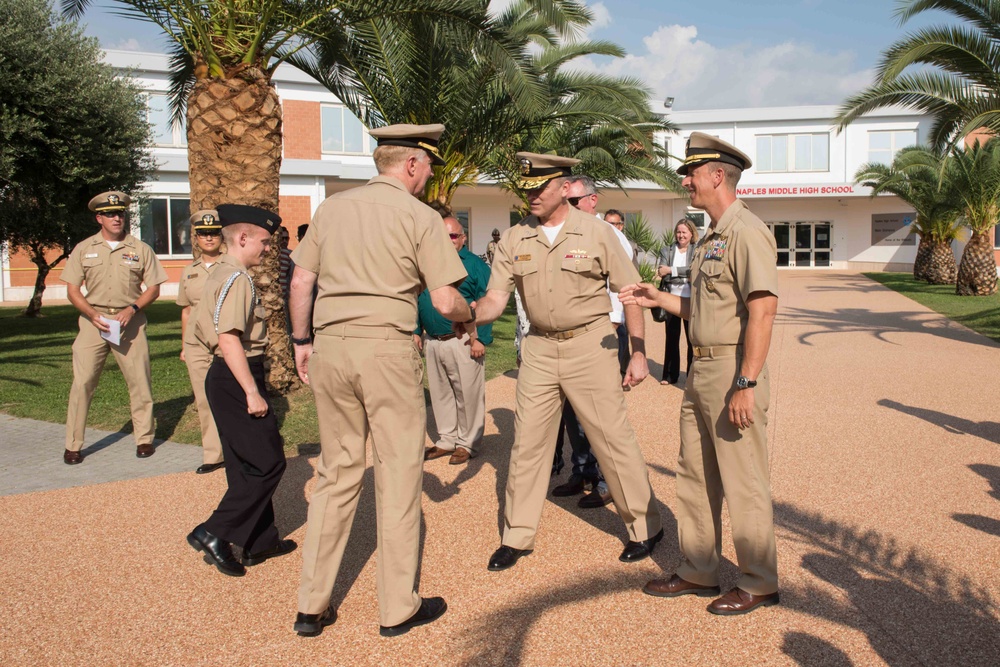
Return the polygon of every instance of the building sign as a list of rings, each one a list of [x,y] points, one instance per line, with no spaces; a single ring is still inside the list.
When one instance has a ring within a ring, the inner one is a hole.
[[[766,185],[737,187],[737,197],[799,197],[836,196],[869,194],[869,189],[852,184],[843,183],[841,184],[794,185]]]
[[[916,235],[913,231],[911,226],[915,217],[915,213],[891,213],[887,214],[872,214],[872,245],[911,246],[916,244]]]

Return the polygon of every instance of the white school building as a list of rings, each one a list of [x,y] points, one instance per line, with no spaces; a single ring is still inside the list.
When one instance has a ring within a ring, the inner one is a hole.
[[[835,106],[808,106],[671,112],[668,116],[680,132],[659,138],[674,156],[683,155],[687,135],[696,130],[712,134],[735,145],[752,158],[754,166],[743,174],[738,193],[775,234],[781,267],[853,270],[911,270],[917,241],[909,229],[913,209],[892,195],[871,198],[869,190],[852,182],[854,173],[866,161],[890,162],[896,150],[926,140],[931,119],[905,110],[884,110],[865,117],[838,134],[832,126]],[[280,66],[274,80],[283,105],[284,150],[280,189],[280,212],[295,247],[296,227],[307,223],[322,200],[333,193],[362,184],[376,174],[371,155],[375,145],[359,121],[322,86],[290,66]],[[105,59],[117,69],[136,78],[148,91],[150,118],[156,129],[157,176],[145,186],[146,202],[132,217],[134,233],[155,249],[171,278],[161,291],[164,296],[175,295],[181,268],[192,260],[190,252],[188,169],[184,129],[170,124],[166,101],[168,60],[164,54],[108,51]],[[641,213],[656,230],[671,228],[678,219],[691,216],[703,227],[708,222],[704,213],[690,207],[687,198],[648,183],[634,183],[624,192],[610,187],[600,191],[599,212],[614,207],[630,215]],[[504,229],[516,220],[514,197],[486,181],[474,187],[461,188],[452,203],[468,232],[470,250],[482,255],[494,228]],[[30,299],[35,267],[24,256],[4,254],[0,302]],[[51,273],[47,298],[65,298],[65,290],[58,268]]]

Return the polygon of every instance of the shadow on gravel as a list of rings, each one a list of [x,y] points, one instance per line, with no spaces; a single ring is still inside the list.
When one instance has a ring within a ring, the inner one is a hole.
[[[831,621],[865,634],[875,652],[887,665],[994,665],[1000,652],[1000,625],[997,604],[987,589],[953,572],[933,558],[876,531],[837,522],[784,503],[775,504],[775,517],[780,541],[796,541],[812,548],[799,565],[814,578],[799,586],[782,586],[782,606],[753,612],[753,622],[781,630],[788,619],[773,616],[783,609]],[[591,575],[559,588],[544,587],[519,603],[490,612],[460,635],[466,665],[514,666],[523,664],[526,643],[540,640],[533,626],[564,606],[632,590],[643,601],[639,590],[649,575],[622,573]],[[851,666],[852,662],[844,651],[829,640],[791,629],[784,633],[783,652],[801,665]],[[725,564],[719,574],[723,591],[735,585],[739,572]],[[783,563],[785,569],[797,564]]]
[[[973,514],[964,514],[954,513],[951,518],[974,529],[991,535],[1000,536],[1000,520]],[[986,464],[970,464],[969,468],[990,483],[991,489],[987,494],[1000,501],[1000,467]]]
[[[812,339],[826,334],[867,333],[886,344],[897,345],[902,344],[891,340],[886,336],[896,333],[920,333],[971,344],[997,348],[997,343],[962,326],[954,325],[947,319],[942,327],[941,320],[929,319],[926,311],[875,312],[860,308],[841,308],[828,311],[823,311],[800,308],[784,308],[778,314],[776,325],[805,327],[810,325],[816,329],[798,334],[798,340],[802,345],[813,346]]]
[[[1000,424],[988,421],[976,422],[935,410],[906,405],[890,399],[880,399],[877,404],[924,420],[954,434],[966,434],[978,437],[1000,445]]]
[[[831,594],[827,585],[808,584],[802,588],[782,589],[782,605],[796,611],[832,621],[865,633],[873,650],[889,665],[959,665],[992,664],[1000,653],[1000,611],[988,588],[955,573],[932,557],[875,530],[852,526],[801,510],[791,505],[780,503],[775,505],[776,527],[816,550],[802,558],[801,566],[819,580],[838,589],[840,594]]]

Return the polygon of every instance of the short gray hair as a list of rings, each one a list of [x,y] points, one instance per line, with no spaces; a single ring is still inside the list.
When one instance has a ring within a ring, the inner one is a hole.
[[[585,190],[586,195],[596,194],[596,185],[594,181],[591,177],[584,175],[575,175],[567,177],[567,182],[571,184],[576,183],[581,183]]]

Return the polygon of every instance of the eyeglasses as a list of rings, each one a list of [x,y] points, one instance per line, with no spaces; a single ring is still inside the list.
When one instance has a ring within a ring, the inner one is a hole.
[[[594,193],[573,197],[568,197],[567,200],[573,207],[577,207],[580,201],[585,198],[595,196],[597,195]]]
[[[196,235],[204,237],[213,237],[218,236],[222,233],[217,230],[196,230]]]
[[[102,211],[98,215],[108,218],[114,218],[118,217],[123,219],[125,215],[124,211]]]
[[[449,236],[452,240],[460,238],[464,236],[464,234],[460,233],[449,233]]]

